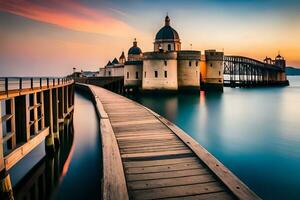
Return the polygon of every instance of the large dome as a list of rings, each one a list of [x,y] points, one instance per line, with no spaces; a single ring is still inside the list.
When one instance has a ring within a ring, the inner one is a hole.
[[[136,38],[133,43],[133,45],[128,51],[128,56],[129,54],[134,55],[138,55],[142,53],[141,49],[137,46],[137,43]]]
[[[156,35],[155,40],[179,40],[179,36],[176,30],[173,29],[170,25],[170,18],[167,16],[166,15],[165,22],[165,26],[160,29]]]

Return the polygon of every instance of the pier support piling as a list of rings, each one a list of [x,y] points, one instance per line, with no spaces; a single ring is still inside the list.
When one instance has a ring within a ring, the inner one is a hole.
[[[13,194],[12,184],[11,183],[10,176],[4,168],[0,173],[0,199],[6,200],[12,200],[14,199]]]

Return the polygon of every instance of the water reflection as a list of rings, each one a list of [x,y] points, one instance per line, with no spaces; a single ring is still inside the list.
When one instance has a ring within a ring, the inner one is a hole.
[[[52,156],[46,156],[41,160],[19,181],[14,188],[14,193],[15,199],[28,199],[32,200],[45,199],[49,199],[53,193],[59,185],[63,177],[66,173],[68,169],[74,147],[73,142],[74,131],[72,119],[66,119],[64,123],[60,128],[60,140],[61,144],[59,150]]]

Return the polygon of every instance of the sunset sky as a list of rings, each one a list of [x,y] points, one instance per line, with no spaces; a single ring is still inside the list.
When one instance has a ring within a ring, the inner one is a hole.
[[[208,1],[202,0],[189,1],[147,0],[112,0],[108,1],[100,0],[49,0],[45,1],[35,0],[0,0],[0,76],[59,76],[71,73],[73,67],[84,70],[97,70],[115,57],[119,57],[123,49],[126,53],[132,44],[133,38],[137,38],[138,45],[144,52],[153,50],[153,43],[156,32],[163,26],[167,11],[171,19],[171,25],[179,34],[182,44],[182,49],[193,49],[198,50],[213,49],[224,50],[227,55],[233,54],[247,56],[261,60],[267,55],[273,57],[279,52],[287,59],[287,64],[293,66],[300,66],[300,1],[262,0],[239,1],[235,0],[212,0]]]

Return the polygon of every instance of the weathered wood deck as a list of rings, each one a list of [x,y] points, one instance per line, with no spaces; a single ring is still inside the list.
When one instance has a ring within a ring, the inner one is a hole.
[[[88,85],[89,88],[93,93],[100,118],[104,158],[104,179],[103,198],[106,199],[216,199],[260,199],[256,195],[221,163],[190,137],[175,125],[152,111],[139,104],[119,95],[99,87]]]

